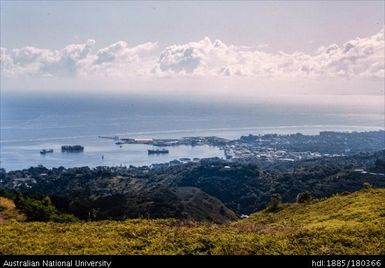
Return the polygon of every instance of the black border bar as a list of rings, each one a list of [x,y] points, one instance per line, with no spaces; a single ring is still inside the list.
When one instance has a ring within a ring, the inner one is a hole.
[[[222,264],[227,265],[233,265],[236,267],[252,264],[252,267],[285,267],[328,268],[385,268],[385,255],[347,255],[297,256],[285,256],[281,255],[273,256],[269,255],[255,256],[140,256],[118,255],[120,256],[104,255],[7,255],[0,255],[0,267],[68,267],[73,268],[90,267],[111,268],[143,266],[144,265],[165,265],[169,266],[194,265],[215,265],[215,267]]]

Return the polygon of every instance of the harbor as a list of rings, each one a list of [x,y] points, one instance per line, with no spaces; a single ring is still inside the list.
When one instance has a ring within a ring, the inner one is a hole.
[[[323,157],[340,157],[357,153],[358,148],[363,146],[369,150],[374,150],[383,144],[383,131],[361,132],[340,132],[322,131],[319,135],[287,134],[264,134],[239,136],[238,138],[229,139],[213,136],[169,137],[156,135],[130,136],[122,135],[100,136],[91,136],[42,140],[22,144],[18,142],[8,142],[6,147],[2,148],[2,156],[1,167],[10,170],[26,168],[33,166],[43,165],[48,167],[105,166],[149,166],[167,163],[173,164],[199,161],[204,158],[221,158],[230,161],[262,161],[268,163],[275,161],[291,162],[305,160],[315,159]],[[367,136],[372,141],[369,145]]]
[[[99,136],[100,140],[101,139],[115,140],[114,141],[116,145],[131,144],[144,144],[156,146],[160,147],[175,146],[186,145],[191,146],[195,146],[206,145],[215,146],[219,147],[224,145],[231,140],[215,136],[197,136],[177,138],[133,138],[129,137],[109,136]]]
[[[142,166],[148,166],[168,163],[172,161],[176,162],[186,162],[188,157],[192,161],[198,161],[201,159],[215,157],[224,158],[223,151],[216,147],[209,146],[205,145],[197,146],[182,145],[173,147],[160,147],[141,143],[116,145],[114,139],[108,139],[99,138],[97,135],[92,137],[45,140],[20,144],[20,142],[10,143],[5,147],[2,148],[2,160],[0,164],[0,168],[8,170],[18,170],[40,165],[47,167],[54,168],[63,167],[68,168],[86,166],[92,167],[103,166],[117,167]],[[61,145],[77,145],[84,147],[82,152],[62,152]],[[162,149],[163,148],[167,149],[169,153],[161,153],[149,154],[148,150]],[[40,153],[41,151],[53,149],[52,153]]]

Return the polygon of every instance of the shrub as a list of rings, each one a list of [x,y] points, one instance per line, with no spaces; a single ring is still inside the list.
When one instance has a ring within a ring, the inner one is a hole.
[[[32,198],[25,196],[18,192],[15,199],[15,203],[17,208],[26,214],[28,221],[47,221],[68,222],[72,222],[77,220],[76,216],[60,213],[57,209],[52,203],[50,198],[47,196],[41,199],[42,200]]]
[[[272,194],[270,202],[267,208],[267,211],[272,212],[279,210],[281,203],[281,199],[282,199],[280,194],[279,193],[276,193]]]
[[[56,222],[64,223],[75,222],[79,221],[80,220],[73,215],[69,214],[53,214],[52,216],[51,214],[50,220]]]
[[[296,202],[299,203],[304,203],[308,202],[312,200],[312,196],[310,192],[306,191],[305,192],[299,193],[296,198]]]

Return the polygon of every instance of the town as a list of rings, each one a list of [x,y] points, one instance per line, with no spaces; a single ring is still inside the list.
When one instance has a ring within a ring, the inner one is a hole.
[[[283,135],[274,134],[254,135],[243,136],[238,139],[232,140],[214,136],[204,137],[199,136],[191,137],[185,137],[178,139],[141,139],[115,136],[111,137],[99,136],[99,138],[112,139],[117,145],[121,146],[127,144],[146,144],[158,147],[168,147],[184,145],[193,146],[205,145],[219,147],[224,153],[224,158],[229,161],[243,159],[255,159],[267,161],[292,161],[312,159],[323,157],[327,157],[346,156],[356,154],[360,152],[372,152],[385,147],[385,131],[379,130],[380,131],[360,132],[338,132],[326,131],[322,132],[318,135],[305,135],[300,133]],[[186,158],[180,160],[183,162],[194,161],[191,159]],[[178,160],[174,160],[170,164],[177,164]]]

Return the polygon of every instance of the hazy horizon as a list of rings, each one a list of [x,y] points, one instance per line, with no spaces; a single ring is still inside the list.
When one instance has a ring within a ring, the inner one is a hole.
[[[73,2],[44,2],[1,1],[1,94],[17,93],[22,94],[34,93],[46,95],[63,94],[80,95],[84,94],[139,95],[198,98],[253,99],[262,99],[266,96],[284,98],[291,95],[312,102],[322,99],[318,95],[371,95],[380,97],[384,95],[384,2],[372,1],[316,2],[205,2],[103,2],[99,1]]]
[[[100,1],[72,2],[45,2],[1,1],[1,82],[2,130],[8,119],[17,117],[24,118],[19,124],[28,124],[28,117],[38,121],[47,116],[61,116],[78,113],[79,118],[73,119],[86,125],[91,113],[96,117],[97,128],[115,117],[124,120],[143,115],[151,123],[144,128],[148,131],[157,131],[165,125],[168,131],[179,123],[168,124],[169,115],[178,114],[182,129],[275,127],[311,125],[354,126],[385,128],[384,69],[384,3],[375,1],[331,2],[312,1],[270,2],[137,2],[133,1],[105,2]],[[156,114],[158,123],[147,117]]]

